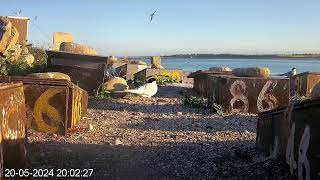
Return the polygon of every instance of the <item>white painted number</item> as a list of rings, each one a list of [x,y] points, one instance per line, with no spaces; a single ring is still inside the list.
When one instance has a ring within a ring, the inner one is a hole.
[[[249,108],[249,104],[248,99],[244,94],[246,94],[246,86],[244,82],[242,81],[237,80],[231,85],[230,89],[230,93],[234,96],[233,97],[230,102],[231,112],[234,112],[234,103],[237,101],[241,101],[243,104],[242,108],[236,111],[247,113]]]
[[[300,142],[299,149],[298,166],[298,179],[301,180],[305,179],[306,180],[310,180],[310,165],[306,154],[308,150],[310,137],[310,129],[309,125],[306,125],[305,129]],[[303,166],[305,170],[305,178],[303,178]]]
[[[263,87],[258,97],[257,102],[257,108],[259,112],[263,112],[271,110],[278,107],[277,98],[276,100],[275,96],[267,92],[267,91],[270,87],[272,84],[272,89],[274,89],[277,85],[277,81],[271,82],[273,81],[267,81],[265,85]],[[263,106],[264,102],[269,106],[265,107]]]
[[[233,82],[233,83],[230,87],[230,93],[231,93],[233,97],[230,102],[230,103],[231,112],[240,112],[247,113],[249,109],[249,103],[247,95],[246,97],[247,91],[245,82],[238,80],[237,80]],[[271,110],[278,107],[278,102],[276,98],[273,94],[268,92],[270,88],[274,89],[277,85],[277,81],[272,81],[268,80],[261,90],[257,99],[257,108],[259,112],[263,112],[266,111]],[[234,109],[234,103],[239,101],[243,104],[240,108]],[[266,103],[267,107],[264,106]]]
[[[286,149],[286,161],[287,163],[290,167],[290,173],[293,174],[293,172],[297,167],[297,165],[294,158],[294,141],[295,127],[295,123],[293,123],[291,128]]]
[[[311,132],[310,131],[310,126],[307,124],[305,127],[304,132],[301,138],[299,146],[298,155],[298,166],[294,158],[294,143],[295,127],[295,123],[293,123],[291,129],[290,134],[287,145],[286,157],[286,161],[287,163],[290,167],[290,171],[293,175],[294,170],[297,169],[298,173],[298,180],[310,180],[310,165],[306,154],[308,150]],[[305,170],[305,175],[303,178],[303,170]]]

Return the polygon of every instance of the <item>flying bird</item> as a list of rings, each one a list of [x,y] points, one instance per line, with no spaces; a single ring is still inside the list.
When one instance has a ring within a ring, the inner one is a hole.
[[[150,21],[151,23],[153,19],[156,12],[155,10],[151,15],[150,13]]]
[[[153,96],[157,93],[158,87],[156,81],[156,79],[154,78],[150,78],[147,83],[143,85],[136,89],[129,89],[124,91],[126,92],[130,92],[128,93],[136,94],[143,97],[149,97],[149,98]]]
[[[14,12],[15,15],[20,16],[22,15],[22,11],[21,8],[18,12]]]

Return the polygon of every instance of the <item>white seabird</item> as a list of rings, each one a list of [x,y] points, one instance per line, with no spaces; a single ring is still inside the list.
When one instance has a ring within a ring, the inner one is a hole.
[[[292,68],[292,70],[286,73],[282,74],[280,74],[280,76],[284,76],[289,77],[294,76],[298,73],[297,72],[296,68]]]
[[[134,94],[136,94],[143,97],[149,97],[149,98],[153,96],[157,93],[158,87],[156,81],[156,79],[154,78],[150,78],[147,83],[135,89],[129,89],[124,91]]]

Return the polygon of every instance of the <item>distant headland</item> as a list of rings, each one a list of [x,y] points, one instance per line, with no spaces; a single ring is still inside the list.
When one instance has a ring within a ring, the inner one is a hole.
[[[220,59],[319,59],[320,61],[320,54],[280,54],[282,55],[276,54],[272,54],[256,55],[252,55],[232,54],[174,54],[176,55],[171,55],[163,56],[161,57],[170,58],[201,58]]]

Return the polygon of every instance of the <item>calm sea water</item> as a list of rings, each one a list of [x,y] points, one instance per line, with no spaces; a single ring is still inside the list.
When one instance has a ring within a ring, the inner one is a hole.
[[[292,67],[298,68],[297,69],[298,74],[302,72],[309,71],[320,72],[320,60],[314,59],[301,59],[297,60],[277,59],[198,59],[192,58],[194,59],[180,58],[162,58],[162,65],[166,68],[177,68],[192,72],[192,71],[203,70],[209,69],[210,67],[217,66],[226,66],[231,68],[248,67],[261,67],[265,66],[270,68],[273,75],[278,74],[285,73],[291,71]]]

